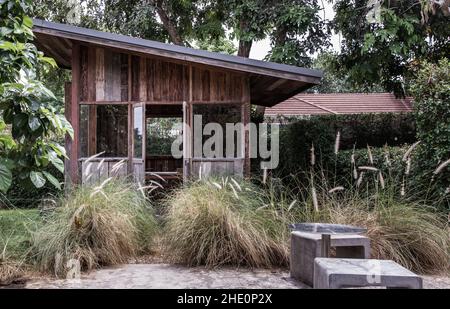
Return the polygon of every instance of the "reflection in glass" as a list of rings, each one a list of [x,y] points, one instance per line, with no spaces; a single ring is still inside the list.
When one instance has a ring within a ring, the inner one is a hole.
[[[143,114],[142,116],[143,109],[140,105],[139,107],[134,107],[133,112],[134,119],[133,123],[134,123],[133,129],[134,149],[134,158],[142,158],[143,130]]]
[[[89,140],[94,141],[90,155],[103,152],[102,157],[128,157],[128,107],[125,105],[80,105],[80,153],[81,157],[89,157]],[[89,137],[90,121],[96,121],[95,132],[91,132]],[[93,111],[92,115],[89,110]]]

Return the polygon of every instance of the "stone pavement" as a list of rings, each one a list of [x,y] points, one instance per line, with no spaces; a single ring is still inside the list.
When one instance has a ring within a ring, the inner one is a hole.
[[[39,278],[27,282],[25,288],[97,288],[101,289],[120,288],[128,288],[163,289],[167,288],[184,289],[192,289],[196,288],[213,289],[229,288],[234,289],[244,288],[267,289],[277,288],[286,289],[307,288],[306,286],[289,278],[289,273],[285,271],[257,270],[252,270],[245,268],[222,268],[211,270],[201,267],[197,267],[189,268],[180,266],[165,264],[130,264],[112,268],[106,268],[83,275],[81,280],[58,280],[47,278]]]
[[[287,270],[251,270],[247,268],[230,268],[226,267],[215,269],[208,269],[201,267],[187,267],[165,264],[128,264],[94,271],[88,274],[83,274],[81,280],[57,280],[50,278],[35,278],[26,283],[25,288],[37,289],[42,288],[97,288],[101,289],[128,288],[163,289],[167,288],[184,289],[208,288],[217,289],[223,288],[276,289],[290,289],[307,288],[309,287],[291,279]],[[425,276],[424,281],[424,288],[450,288],[450,278],[446,276],[437,277]]]

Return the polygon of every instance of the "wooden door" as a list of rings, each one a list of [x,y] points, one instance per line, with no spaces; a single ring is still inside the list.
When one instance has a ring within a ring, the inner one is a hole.
[[[133,103],[132,106],[132,165],[131,163],[134,181],[143,184],[145,180],[145,167],[146,145],[146,129],[145,108],[145,104],[141,103]]]

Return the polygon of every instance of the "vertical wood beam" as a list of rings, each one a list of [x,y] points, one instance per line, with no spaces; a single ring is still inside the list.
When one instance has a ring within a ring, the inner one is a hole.
[[[244,77],[243,80],[243,106],[242,104],[243,110],[242,114],[244,127],[245,128],[244,133],[245,131],[244,141],[245,148],[244,170],[244,177],[248,178],[250,175],[251,162],[250,161],[250,143],[249,139],[250,109],[251,108],[250,81],[248,77]]]
[[[87,72],[86,76],[87,80],[87,99],[90,103],[96,101],[96,47],[88,47],[87,58]],[[88,156],[94,156],[97,152],[97,107],[98,106],[94,105],[89,106],[88,125]]]
[[[72,103],[71,91],[72,87],[71,82],[66,82],[64,87],[65,97],[65,116],[68,121],[72,124],[72,112],[71,101]],[[71,178],[71,160],[66,158],[64,161],[64,177],[66,185],[66,189],[70,188]],[[73,139],[66,133],[65,140],[65,150],[68,157],[70,158],[71,154],[72,145]]]
[[[79,170],[78,166],[79,150],[79,113],[80,91],[80,78],[81,74],[80,69],[80,46],[78,42],[74,42],[72,48],[72,72],[71,95],[71,107],[70,118],[71,124],[73,128],[74,134],[74,138],[71,147],[70,152],[68,155],[70,159],[70,176],[71,182],[75,184],[79,183]]]
[[[133,149],[132,151],[133,143],[133,134],[132,113],[133,111],[131,102],[132,96],[132,57],[130,53],[128,56],[128,173],[130,176],[133,172]]]

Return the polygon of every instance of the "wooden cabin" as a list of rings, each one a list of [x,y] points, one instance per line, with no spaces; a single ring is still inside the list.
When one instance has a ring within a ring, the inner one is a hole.
[[[74,129],[75,139],[66,139],[66,147],[69,158],[66,163],[66,175],[75,183],[112,175],[133,175],[136,180],[142,182],[153,177],[172,179],[195,177],[202,173],[209,175],[229,175],[248,176],[250,172],[249,143],[249,134],[246,129],[239,140],[241,152],[231,156],[208,157],[195,155],[191,132],[186,127],[191,127],[194,114],[200,114],[208,121],[249,124],[251,104],[270,107],[320,82],[322,73],[314,70],[215,53],[67,25],[38,20],[34,20],[35,45],[48,56],[53,57],[60,67],[71,69],[73,79],[65,84],[65,114]],[[182,157],[176,158],[162,151],[152,123],[156,120],[180,124],[179,132],[182,136]],[[100,155],[86,162],[87,158],[100,153]]]

